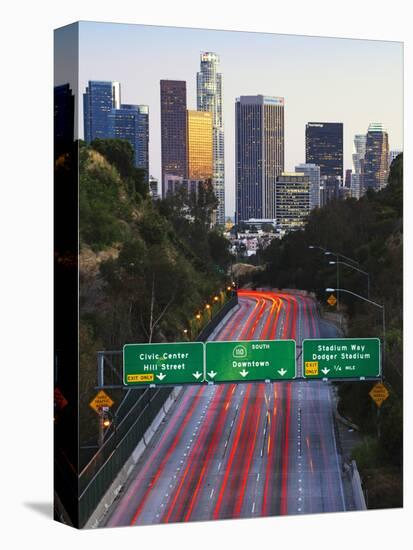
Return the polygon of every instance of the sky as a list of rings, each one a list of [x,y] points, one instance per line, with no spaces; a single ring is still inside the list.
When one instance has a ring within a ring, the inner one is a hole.
[[[150,111],[150,173],[159,180],[161,168],[160,125],[160,79],[183,80],[187,82],[187,109],[196,109],[196,74],[199,69],[201,51],[212,51],[218,53],[221,59],[220,70],[223,76],[223,112],[225,139],[225,165],[226,215],[234,215],[235,205],[235,97],[258,94],[285,97],[285,171],[293,171],[296,165],[305,161],[305,126],[307,122],[342,122],[344,126],[344,169],[352,168],[353,138],[356,133],[365,133],[370,122],[382,122],[389,134],[390,149],[403,149],[403,43],[392,42],[226,31],[104,23],[81,22],[79,28],[79,93],[83,94],[88,80],[113,80],[121,82],[121,98],[123,103],[148,104]],[[64,64],[55,70],[55,84],[67,82]],[[82,101],[78,101],[79,138],[83,137]],[[64,40],[56,40],[56,55],[60,54],[67,45],[67,32]]]

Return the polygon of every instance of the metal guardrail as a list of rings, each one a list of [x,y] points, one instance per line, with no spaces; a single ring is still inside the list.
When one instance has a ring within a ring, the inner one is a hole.
[[[99,451],[82,471],[79,477],[79,526],[83,527],[107,490],[133,451],[156,416],[172,390],[168,388],[147,388],[142,395],[128,413],[120,425],[115,429]]]

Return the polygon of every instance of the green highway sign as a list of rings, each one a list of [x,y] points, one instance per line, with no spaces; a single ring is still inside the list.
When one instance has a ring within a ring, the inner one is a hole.
[[[205,343],[206,353],[206,364],[205,379],[208,383],[223,382],[291,380],[295,378],[296,374],[295,360],[296,354],[296,346],[294,340],[261,340],[257,341],[238,341],[234,342],[222,341],[213,341]]]
[[[380,340],[376,338],[343,338],[339,339],[303,339],[302,372],[304,379],[340,379],[347,378],[368,379],[381,377],[381,361]]]
[[[204,382],[204,344],[200,342],[184,342],[180,343],[126,344],[123,349],[123,374],[124,384],[128,386],[182,384]]]

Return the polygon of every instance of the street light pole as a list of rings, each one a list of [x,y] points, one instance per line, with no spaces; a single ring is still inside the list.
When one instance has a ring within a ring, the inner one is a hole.
[[[337,265],[340,264],[344,265],[365,275],[366,275],[367,279],[367,296],[369,299],[370,295],[370,277],[369,273],[354,266],[345,262],[336,260],[335,262],[333,261],[328,262],[332,265],[336,263]]]
[[[338,288],[335,289],[331,288],[325,288],[326,292],[331,292],[338,291],[350,294],[373,305],[382,310],[383,339],[383,363],[382,367],[384,368],[385,361],[386,339],[386,333],[385,310],[385,305],[379,304],[358,294],[353,292],[346,289],[342,289]]]

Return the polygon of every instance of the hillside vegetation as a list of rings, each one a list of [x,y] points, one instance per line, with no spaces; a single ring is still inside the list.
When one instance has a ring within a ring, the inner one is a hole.
[[[94,438],[96,434],[88,432],[88,425],[96,426],[96,416],[87,405],[95,394],[96,376],[96,351],[101,350],[120,350],[128,342],[183,340],[189,322],[211,297],[226,285],[226,272],[231,259],[228,249],[228,243],[217,230],[211,229],[211,218],[217,203],[210,185],[205,185],[197,196],[180,194],[169,199],[153,202],[149,196],[144,173],[133,166],[133,152],[128,142],[117,140],[97,140],[89,146],[83,143],[80,148],[80,344],[81,356],[80,369],[83,439]]]

